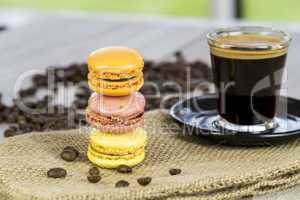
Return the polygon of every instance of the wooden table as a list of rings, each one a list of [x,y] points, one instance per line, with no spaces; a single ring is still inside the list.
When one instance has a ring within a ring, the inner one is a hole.
[[[290,96],[300,98],[300,88],[297,80],[300,78],[300,58],[299,54],[300,48],[300,24],[272,23],[259,23],[235,21],[224,21],[224,22],[201,19],[167,17],[125,16],[107,14],[54,12],[33,12],[18,10],[0,10],[0,24],[8,25],[8,30],[0,33],[0,69],[2,77],[0,80],[0,90],[3,94],[5,103],[9,103],[14,95],[14,89],[20,78],[28,74],[42,71],[47,67],[53,65],[65,65],[76,62],[84,62],[89,53],[96,48],[113,45],[123,45],[135,48],[141,51],[146,59],[158,61],[162,60],[169,59],[174,52],[181,49],[188,60],[200,59],[208,63],[210,62],[208,48],[206,42],[205,36],[208,31],[218,27],[237,25],[267,25],[289,31],[292,35],[294,39],[290,48],[287,64],[288,68],[286,77],[287,79],[285,92]],[[300,187],[296,187],[288,191],[277,194],[256,198],[259,199],[298,199],[300,196]]]

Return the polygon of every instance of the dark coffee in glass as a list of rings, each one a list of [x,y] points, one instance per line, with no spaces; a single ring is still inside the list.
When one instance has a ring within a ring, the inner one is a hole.
[[[276,102],[278,98],[282,80],[288,45],[290,41],[289,35],[283,32],[268,28],[258,27],[233,27],[235,28],[221,29],[208,34],[214,80],[219,95],[218,108],[220,118],[218,121],[219,125],[225,128],[237,131],[260,132],[275,128],[277,123],[273,120],[276,114]]]

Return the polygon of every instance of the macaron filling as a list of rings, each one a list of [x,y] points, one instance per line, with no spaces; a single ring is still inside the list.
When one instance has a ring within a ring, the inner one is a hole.
[[[146,143],[146,141],[142,143],[138,146],[133,147],[121,148],[108,147],[96,146],[91,140],[89,145],[93,151],[103,154],[110,155],[120,156],[125,155],[130,155],[135,153],[136,152],[140,150],[144,150]]]
[[[130,78],[130,77],[134,77],[138,76],[143,75],[142,68],[138,69],[124,72],[108,72],[104,71],[102,72],[90,71],[89,74],[90,76],[95,78],[98,79],[116,80]]]
[[[133,76],[133,77],[118,79],[105,79],[99,78],[99,80],[106,81],[116,82],[120,82],[132,80],[136,78],[136,76]]]
[[[100,157],[96,157],[98,156],[98,154],[94,155],[92,151],[88,151],[87,156],[91,162],[100,167],[107,168],[116,168],[121,165],[126,165],[132,167],[138,164],[144,160],[145,156],[145,152],[143,152],[140,154],[136,155],[136,156],[129,159],[128,158],[118,157],[118,159],[104,159]]]
[[[129,117],[127,118],[123,118],[111,116],[107,116],[99,115],[99,114],[87,111],[86,114],[86,118],[88,123],[92,125],[94,127],[102,131],[107,131],[115,133],[122,133],[134,130],[135,129],[143,126],[144,122],[144,114],[143,112]]]
[[[128,79],[122,78],[124,79],[111,80],[113,79],[95,79],[89,76],[89,82],[94,86],[97,88],[113,89],[124,88],[130,88],[135,85],[139,85],[143,80],[143,76],[135,76]]]

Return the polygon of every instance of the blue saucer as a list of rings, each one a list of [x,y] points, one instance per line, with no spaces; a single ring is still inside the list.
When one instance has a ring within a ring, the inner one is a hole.
[[[173,105],[170,111],[171,117],[183,126],[184,135],[191,134],[205,137],[219,143],[231,145],[247,146],[260,145],[272,145],[285,142],[289,140],[294,139],[300,136],[300,100],[294,99],[292,98],[280,97],[278,103],[278,108],[283,108],[287,106],[287,112],[284,114],[279,112],[275,119],[278,124],[278,127],[267,132],[262,133],[240,132],[234,132],[223,129],[216,125],[216,119],[218,118],[217,107],[217,96],[213,94],[194,97],[180,101]]]

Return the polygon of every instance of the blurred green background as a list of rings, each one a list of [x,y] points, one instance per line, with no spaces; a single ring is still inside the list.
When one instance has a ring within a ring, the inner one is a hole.
[[[163,15],[186,16],[195,16],[208,17],[210,12],[209,3],[210,0],[0,0],[0,8],[29,8],[40,9],[71,10],[98,11],[127,13],[132,14]],[[284,20],[295,21],[300,20],[300,0],[243,0],[243,13],[245,19],[258,20]]]

